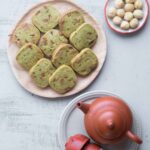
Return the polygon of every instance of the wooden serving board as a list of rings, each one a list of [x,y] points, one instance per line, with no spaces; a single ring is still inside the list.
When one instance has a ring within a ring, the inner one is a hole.
[[[96,30],[98,34],[98,39],[94,47],[92,48],[96,55],[97,55],[99,62],[99,64],[95,71],[94,71],[88,76],[83,78],[78,76],[78,81],[76,86],[70,91],[64,94],[59,94],[54,91],[49,87],[48,88],[42,89],[36,86],[36,85],[32,80],[28,72],[21,67],[16,61],[16,56],[19,49],[13,41],[11,35],[8,42],[8,47],[7,52],[10,64],[14,74],[19,83],[27,90],[32,93],[39,96],[51,98],[63,97],[72,95],[77,93],[84,89],[92,83],[99,73],[104,63],[106,55],[107,49],[106,37],[104,32],[101,26],[91,15],[81,8],[71,1],[67,0],[49,0],[51,1],[46,1],[39,4],[33,7],[26,13],[23,16],[15,26],[11,34],[13,34],[16,28],[21,24],[27,22],[31,22],[31,18],[35,12],[40,9],[43,5],[50,4],[56,8],[63,14],[67,11],[71,9],[75,9],[80,11],[83,15],[85,19],[85,21],[95,27]]]

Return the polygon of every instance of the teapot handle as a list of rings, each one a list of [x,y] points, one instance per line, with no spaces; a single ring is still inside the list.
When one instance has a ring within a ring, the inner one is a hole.
[[[128,137],[132,140],[138,144],[142,144],[142,140],[136,135],[131,132],[132,131],[127,131],[126,136],[127,134],[127,138]]]

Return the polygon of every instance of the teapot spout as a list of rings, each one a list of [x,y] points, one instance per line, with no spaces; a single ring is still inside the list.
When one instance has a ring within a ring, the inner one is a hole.
[[[85,115],[89,110],[90,106],[90,104],[87,104],[83,102],[79,102],[78,101],[77,106]]]

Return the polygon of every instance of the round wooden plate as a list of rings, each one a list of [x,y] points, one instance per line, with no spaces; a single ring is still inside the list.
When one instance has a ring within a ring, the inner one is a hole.
[[[92,83],[99,73],[104,63],[106,55],[107,50],[106,45],[106,37],[104,32],[101,26],[91,15],[81,8],[72,2],[68,0],[49,0],[51,1],[46,1],[37,5],[32,8],[22,17],[13,30],[11,34],[12,35],[16,28],[21,24],[27,22],[31,23],[31,18],[35,12],[40,9],[43,5],[50,4],[56,8],[63,14],[67,11],[71,9],[75,9],[80,11],[83,15],[85,19],[85,21],[93,26],[96,30],[98,34],[98,39],[94,47],[92,48],[94,52],[97,56],[99,61],[99,64],[95,71],[94,71],[88,76],[83,78],[78,76],[78,80],[77,84],[74,89],[73,89],[65,94],[59,94],[54,91],[50,88],[49,87],[44,89],[38,88],[32,80],[28,72],[21,67],[19,65],[16,61],[16,55],[19,49],[18,48],[15,43],[14,44],[11,37],[9,38],[9,42],[7,52],[10,64],[14,74],[19,83],[27,90],[32,93],[39,96],[51,98],[63,97],[72,95],[77,93],[84,89]]]

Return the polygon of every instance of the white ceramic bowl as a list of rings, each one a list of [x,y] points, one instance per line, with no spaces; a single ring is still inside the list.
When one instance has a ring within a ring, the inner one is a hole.
[[[134,29],[124,30],[122,29],[118,26],[113,23],[112,19],[111,19],[107,16],[107,12],[108,8],[113,7],[114,7],[115,3],[114,5],[114,0],[107,0],[105,6],[104,10],[105,18],[106,22],[109,27],[109,28],[118,33],[123,34],[128,34],[136,32],[140,30],[145,24],[148,18],[149,12],[149,4],[148,0],[140,0],[142,1],[144,6],[143,8],[144,18],[139,21],[139,25],[138,27]]]

